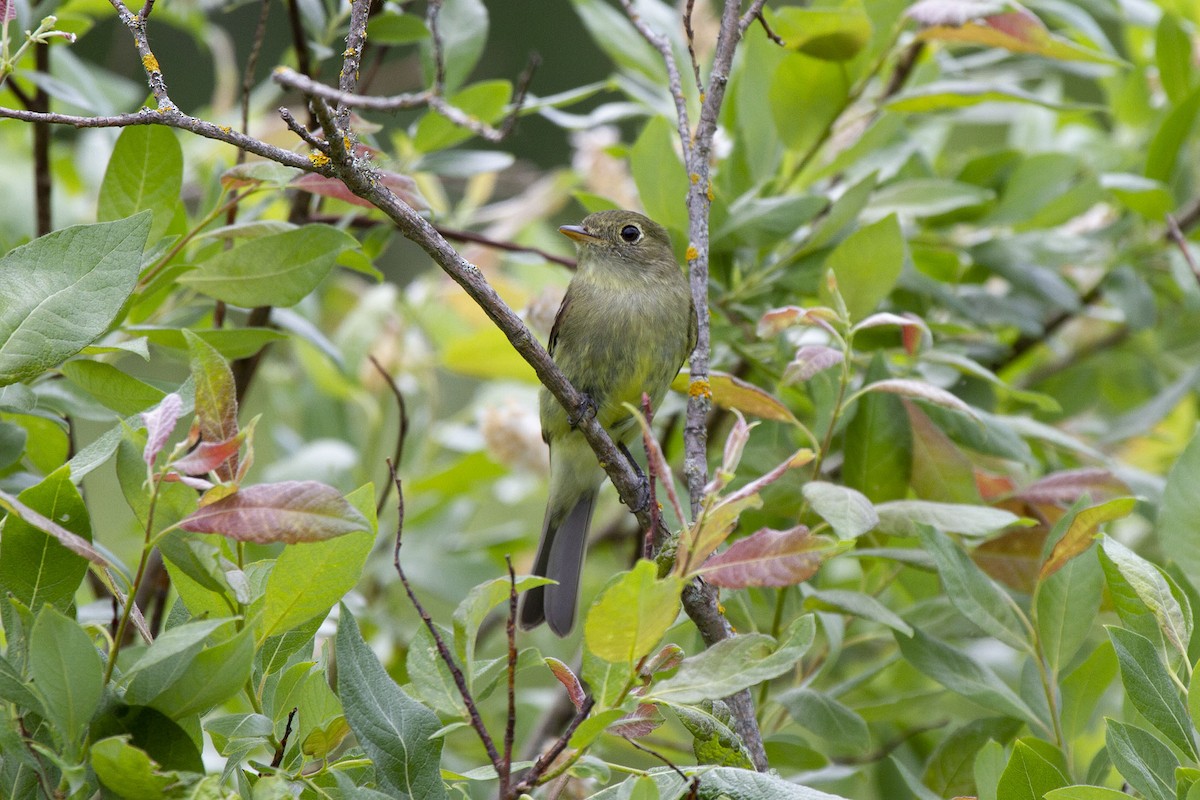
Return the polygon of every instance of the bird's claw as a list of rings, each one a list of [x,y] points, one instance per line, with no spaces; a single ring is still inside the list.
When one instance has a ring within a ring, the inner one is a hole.
[[[589,394],[580,392],[581,399],[578,405],[568,417],[568,421],[570,428],[574,429],[588,417],[590,416],[594,418],[598,412],[598,406],[596,402]]]

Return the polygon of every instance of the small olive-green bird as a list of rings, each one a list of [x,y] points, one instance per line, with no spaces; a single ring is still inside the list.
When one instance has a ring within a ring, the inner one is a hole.
[[[622,403],[640,407],[643,393],[648,394],[655,409],[696,341],[696,317],[688,281],[675,259],[667,230],[641,214],[615,210],[589,214],[580,225],[563,226],[558,230],[578,243],[578,267],[557,314],[549,341],[549,351],[558,367],[575,387],[594,403],[597,419],[615,441],[622,445],[632,439],[639,426]],[[543,437],[550,447],[550,494],[533,573],[558,582],[525,592],[520,615],[521,626],[528,629],[545,621],[555,634],[565,637],[573,627],[580,590],[580,578],[594,501],[605,475],[593,451],[557,399],[543,387],[540,397],[540,414]]]

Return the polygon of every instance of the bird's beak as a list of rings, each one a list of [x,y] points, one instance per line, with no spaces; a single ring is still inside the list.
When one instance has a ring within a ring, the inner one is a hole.
[[[583,226],[577,225],[566,225],[558,227],[559,232],[577,242],[584,243],[598,242],[600,238],[588,232]]]

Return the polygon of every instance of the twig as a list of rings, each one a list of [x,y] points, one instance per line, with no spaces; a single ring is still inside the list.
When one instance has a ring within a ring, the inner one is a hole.
[[[1167,214],[1166,219],[1169,238],[1178,248],[1196,280],[1200,284],[1200,269],[1191,253],[1186,239],[1177,221],[1173,215]]]
[[[576,261],[535,247],[522,245],[512,242],[493,239],[478,233],[436,225],[435,227],[438,233],[449,240],[467,242],[481,245],[490,248],[510,252],[521,252],[535,254],[548,261],[573,269],[577,266]]]
[[[595,703],[593,696],[588,696],[585,700],[583,705],[560,736],[546,752],[538,756],[533,765],[513,788],[513,794],[519,796],[522,792],[526,792],[534,786],[547,769],[563,751],[569,742],[571,737],[582,722],[586,719]]]
[[[305,156],[271,145],[228,128],[187,115],[173,108],[155,110],[147,108],[125,114],[105,116],[80,116],[55,113],[43,113],[0,107],[0,118],[14,119],[34,123],[44,122],[52,124],[68,125],[77,128],[109,128],[142,125],[160,125],[188,131],[197,135],[229,144],[279,164],[330,177],[334,176],[333,170],[326,166],[318,166]]]
[[[782,46],[786,45],[785,41],[774,32],[767,21],[760,8],[755,17],[760,24],[768,38],[777,45]]]
[[[289,713],[286,724],[284,733],[275,752],[270,765],[273,768],[278,768],[282,762],[289,738],[292,732],[292,725],[295,717],[298,711],[298,707],[293,707]]]
[[[739,0],[725,0],[707,88],[701,88],[702,103],[695,132],[691,131],[685,97],[669,39],[653,31],[634,11],[631,0],[621,2],[638,32],[662,55],[677,113],[677,125],[689,179],[687,201],[689,222],[688,271],[698,325],[696,346],[690,358],[689,396],[684,429],[685,456],[684,467],[693,517],[698,513],[708,475],[706,418],[712,404],[708,377],[711,347],[708,294],[709,272],[709,215],[712,199],[710,164],[712,145],[736,47],[745,31],[760,16],[766,0],[752,0],[743,14]],[[701,581],[694,581],[683,590],[683,607],[709,645],[733,636],[731,627],[720,612],[715,589]],[[764,771],[768,765],[749,690],[725,699],[734,715],[734,727],[749,749],[755,767]]]
[[[306,96],[317,97],[343,105],[347,108],[360,108],[377,111],[394,111],[426,106],[433,92],[427,90],[420,92],[399,94],[387,97],[366,96],[346,92],[329,86],[288,67],[279,67],[273,73],[273,79],[282,86],[299,91]]]
[[[445,89],[445,67],[443,43],[440,33],[438,19],[442,5],[442,0],[429,0],[426,15],[426,26],[430,33],[432,48],[432,56],[435,70],[433,92],[441,95]]]
[[[683,16],[683,21],[689,55],[692,65],[697,92],[702,96],[704,91],[699,64],[694,45],[695,34],[692,22],[695,0],[687,0]]]
[[[509,605],[506,627],[507,639],[507,710],[504,740],[504,754],[500,771],[500,798],[508,798],[511,778],[513,744],[515,729],[515,677],[517,662],[517,652],[515,638],[517,611],[517,595],[515,574],[510,556],[505,556],[510,582]]]
[[[401,463],[409,425],[404,397],[397,383],[373,355],[367,355],[370,361],[380,375],[384,378],[396,401],[399,414],[399,429],[391,463],[398,468]],[[392,485],[387,482],[377,504],[376,512],[380,513],[387,499]]]
[[[646,746],[640,744],[633,739],[628,737],[624,737],[627,743],[639,751],[646,753],[659,760],[677,774],[681,779],[690,784],[694,777],[690,781],[686,774],[676,765],[662,754]]]
[[[288,129],[294,133],[311,147],[319,152],[329,155],[329,146],[326,141],[317,137],[298,122],[287,107],[279,107],[278,112]]]
[[[357,88],[362,55],[366,40],[366,28],[370,10],[371,0],[352,0],[348,30],[342,65],[339,75],[339,90],[346,96],[353,96]],[[336,112],[336,134],[348,137],[350,132],[349,123],[351,108],[344,100],[339,100]],[[335,131],[325,127],[325,134],[327,139],[335,136]]]
[[[402,584],[412,604],[432,636],[440,656],[450,672],[467,710],[471,725],[482,742],[494,768],[500,773],[503,763],[490,734],[482,720],[477,707],[461,670],[437,629],[430,616],[417,597],[403,570],[400,560],[400,553],[404,516],[404,507],[402,482],[396,472],[396,467],[389,460],[388,467],[398,495],[397,501],[399,516],[396,532],[393,564]],[[318,118],[323,114],[317,109]]]
[[[649,528],[645,530],[643,545],[643,553],[645,558],[652,559],[661,545],[659,535],[662,525],[656,492],[656,475],[651,455],[651,446],[648,433],[645,433],[643,443],[647,461],[647,474],[648,500],[651,522]],[[643,391],[642,398],[642,410],[647,422],[647,431],[652,420],[652,411],[649,395]]]
[[[257,64],[265,37],[266,27],[271,4],[270,0],[261,0],[260,11],[256,24],[250,52],[247,58],[242,84],[241,113],[241,128],[243,133],[249,134],[250,97],[253,86]],[[237,163],[242,164],[245,159],[245,151],[237,150]],[[146,0],[148,8],[154,0]]]
[[[134,15],[121,0],[109,0],[121,21],[131,33],[145,73],[149,87],[158,105],[159,110],[176,109],[175,105],[170,98],[163,73],[159,63],[149,45],[149,41],[146,31],[147,19],[154,4],[149,0],[138,15]]]
[[[1200,221],[1200,196],[1189,203],[1176,217],[1177,223],[1180,230],[1185,232],[1189,230]]]
[[[36,233],[39,237],[48,234],[53,230],[52,201],[53,186],[50,157],[51,128],[46,122],[33,125],[33,139]],[[43,42],[34,46],[35,68],[44,75],[49,75],[51,71],[51,50],[49,44]],[[50,97],[43,85],[37,84],[31,103],[26,107],[33,111],[46,112],[50,111]]]

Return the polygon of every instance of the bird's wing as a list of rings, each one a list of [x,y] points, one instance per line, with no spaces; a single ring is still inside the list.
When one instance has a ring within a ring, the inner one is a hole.
[[[557,311],[548,342],[548,352],[553,357],[555,353],[560,327],[572,299],[572,293],[569,287]]]

